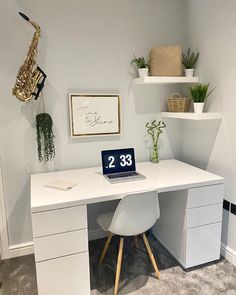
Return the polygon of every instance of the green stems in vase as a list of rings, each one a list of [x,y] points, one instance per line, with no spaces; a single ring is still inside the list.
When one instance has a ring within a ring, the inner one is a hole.
[[[159,163],[159,161],[158,148],[157,144],[154,144],[151,157],[151,162],[154,163]]]
[[[151,162],[154,163],[159,163],[158,145],[158,142],[160,134],[163,133],[162,129],[166,127],[165,123],[161,121],[160,120],[157,124],[156,120],[155,120],[150,123],[146,123],[147,133],[152,136],[151,137],[153,142],[153,149],[151,157]]]

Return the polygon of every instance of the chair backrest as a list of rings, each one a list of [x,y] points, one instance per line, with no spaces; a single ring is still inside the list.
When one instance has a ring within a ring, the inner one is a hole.
[[[118,205],[113,216],[112,221],[108,229],[111,233],[123,236],[131,236],[140,234],[151,228],[155,224],[156,220],[160,217],[160,211],[159,207],[158,194],[156,190],[147,192],[137,193],[128,195],[123,198]]]

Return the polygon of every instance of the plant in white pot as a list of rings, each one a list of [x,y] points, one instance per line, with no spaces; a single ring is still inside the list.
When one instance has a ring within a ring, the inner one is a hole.
[[[139,77],[144,77],[148,76],[150,60],[147,63],[144,57],[142,56],[138,58],[134,55],[134,59],[131,61],[131,65],[135,65],[137,67],[139,75]]]
[[[191,52],[190,47],[185,55],[185,53],[182,54],[182,63],[185,68],[185,76],[188,77],[193,77],[194,75],[195,67],[199,57],[199,53]]]
[[[203,113],[204,103],[213,91],[214,90],[213,88],[210,92],[209,89],[209,84],[204,84],[198,83],[198,84],[190,86],[188,89],[188,93],[193,101],[194,108],[194,112],[197,113]]]

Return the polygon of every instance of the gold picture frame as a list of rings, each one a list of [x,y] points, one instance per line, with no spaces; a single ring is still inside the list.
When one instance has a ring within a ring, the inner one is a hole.
[[[121,119],[120,98],[120,94],[101,94],[79,93],[69,93],[70,124],[70,130],[72,138],[84,137],[101,136],[109,136],[120,135],[121,129]]]

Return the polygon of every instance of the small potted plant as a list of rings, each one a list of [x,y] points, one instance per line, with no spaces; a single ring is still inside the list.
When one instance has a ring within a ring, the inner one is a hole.
[[[204,84],[198,83],[200,84],[193,85],[188,88],[188,93],[193,101],[194,108],[194,112],[197,113],[203,113],[204,103],[213,91],[214,90],[213,88],[210,92],[209,89],[209,84]]]
[[[182,63],[185,68],[185,76],[188,77],[193,77],[194,75],[194,70],[199,57],[199,53],[191,52],[190,47],[185,55],[185,53],[182,54]]]
[[[142,56],[138,58],[134,55],[134,59],[131,61],[131,65],[135,65],[137,67],[139,75],[139,77],[144,77],[148,76],[150,60],[147,63],[144,57]]]

